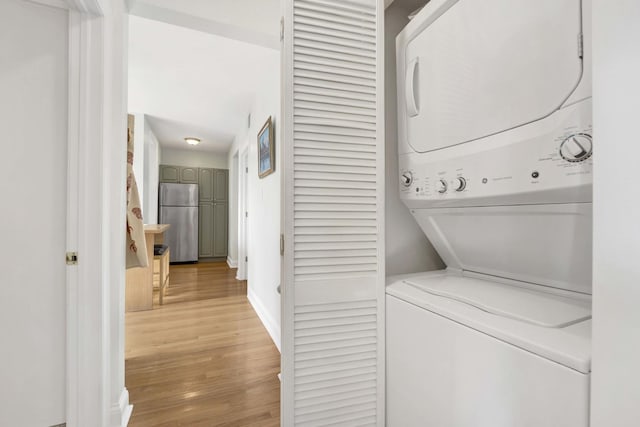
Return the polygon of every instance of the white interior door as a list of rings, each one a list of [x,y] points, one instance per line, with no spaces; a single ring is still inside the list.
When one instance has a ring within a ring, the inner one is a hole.
[[[1,384],[0,396],[0,426],[49,426],[65,422],[66,268],[64,258],[66,243],[67,184],[68,50],[68,11],[18,0],[1,0],[0,6],[0,126],[2,130],[3,154],[0,158],[2,210],[0,228],[2,239],[0,262],[2,293],[0,300],[0,340],[2,344],[0,371]]]
[[[359,425],[384,425],[384,206],[383,73],[382,68],[384,7],[381,0],[286,0],[284,23],[284,131],[282,172],[284,181],[284,230],[282,352],[282,426]]]

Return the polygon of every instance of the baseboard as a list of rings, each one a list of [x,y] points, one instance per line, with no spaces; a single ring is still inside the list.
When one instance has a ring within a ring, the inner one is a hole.
[[[232,258],[228,257],[227,258],[227,263],[230,268],[235,269],[237,268],[237,260],[233,260]]]
[[[248,299],[252,306],[254,310],[260,319],[275,345],[279,352],[281,351],[280,342],[280,329],[278,325],[274,320],[268,313],[264,306],[258,297],[248,288],[247,295]]]
[[[226,257],[200,257],[202,258],[198,258],[198,262],[204,263],[211,262],[226,262]]]
[[[133,407],[129,402],[129,395],[128,390],[124,388],[121,394],[118,402],[113,405],[111,413],[111,425],[114,427],[127,427],[129,421],[132,413]]]

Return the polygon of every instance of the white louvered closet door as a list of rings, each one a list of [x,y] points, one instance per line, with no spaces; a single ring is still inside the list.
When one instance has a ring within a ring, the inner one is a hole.
[[[284,81],[283,201],[285,246],[283,270],[283,306],[282,339],[283,345],[282,426],[384,426],[384,228],[383,29],[384,7],[382,0],[286,0],[283,53]]]

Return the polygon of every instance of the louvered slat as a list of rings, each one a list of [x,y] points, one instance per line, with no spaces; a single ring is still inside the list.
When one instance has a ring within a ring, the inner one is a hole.
[[[294,135],[296,143],[304,141],[332,142],[350,144],[368,145],[376,148],[375,142],[370,139],[372,138],[347,135],[333,134],[322,134],[315,132],[306,132],[303,130],[298,130]]]
[[[325,43],[330,45],[350,47],[366,51],[375,52],[375,43],[368,42],[362,38],[358,39],[355,35],[351,37],[345,37],[337,32],[334,32],[330,34],[324,33],[319,29],[315,29],[308,27],[307,31],[299,27],[297,34],[298,40],[304,40]]]
[[[375,13],[372,13],[365,8],[356,8],[352,6],[350,8],[348,3],[340,5],[338,5],[334,2],[328,2],[299,0],[296,4],[296,9],[303,9],[319,11],[338,16],[347,17],[351,17],[359,21],[365,19],[370,22],[375,22]]]
[[[312,22],[344,25],[355,29],[368,30],[367,33],[375,32],[375,24],[372,20],[353,18],[348,16],[317,11],[296,7],[294,13],[295,17],[309,18]]]
[[[306,35],[314,35],[338,37],[346,41],[357,41],[361,43],[369,43],[375,50],[375,38],[371,36],[333,29],[329,29],[325,27],[316,26],[304,24],[298,24],[293,27],[297,35],[303,34]]]
[[[308,163],[306,164],[299,164],[295,166],[294,173],[329,173],[342,174],[345,176],[357,175],[355,176],[376,175],[371,174],[370,168],[366,167],[336,165],[316,164]],[[298,198],[297,202],[312,202],[312,200],[302,199],[304,198]],[[319,201],[325,203],[330,203],[330,199],[323,199]],[[340,203],[344,201],[343,199],[334,202]]]
[[[329,108],[325,106],[313,105],[309,105],[310,108],[305,108],[302,105],[298,104],[296,112],[296,117],[319,117],[327,119],[362,122],[365,123],[376,123],[374,114],[365,110],[362,114],[358,114],[353,111],[338,111],[333,108]]]
[[[293,57],[288,86],[290,107],[287,117],[290,127],[288,145],[291,174],[287,189],[289,199],[287,224],[291,243],[284,261],[292,284],[292,294],[284,294],[292,309],[292,324],[289,331],[293,344],[285,360],[293,363],[285,366],[284,397],[291,396],[292,402],[285,401],[284,425],[307,426],[384,426],[382,398],[381,319],[381,288],[384,284],[381,254],[381,194],[383,141],[380,135],[381,110],[378,101],[382,86],[379,77],[381,66],[378,28],[382,19],[380,0],[289,0],[289,23],[292,34],[286,45]]]
[[[324,381],[313,381],[308,383],[300,382],[296,383],[297,391],[301,394],[299,399],[325,395],[334,390],[338,391],[350,387],[357,388],[357,386],[365,383],[370,385],[372,384],[376,384],[376,372],[375,368],[367,368],[369,372],[365,372],[354,375],[338,378],[334,378]]]
[[[354,11],[375,18],[375,7],[369,4],[369,2],[364,3],[353,2],[347,1],[337,2],[334,0],[308,0],[305,2],[319,5],[326,6],[334,9],[343,10],[354,12]]]

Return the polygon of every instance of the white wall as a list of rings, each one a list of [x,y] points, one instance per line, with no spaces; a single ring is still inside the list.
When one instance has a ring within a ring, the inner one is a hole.
[[[133,170],[136,181],[138,191],[140,200],[143,210],[143,218],[146,223],[144,206],[145,194],[145,127],[145,118],[144,114],[134,114],[134,147]]]
[[[134,161],[133,168],[138,188],[140,199],[142,206],[143,220],[145,224],[157,224],[158,218],[158,200],[159,168],[161,152],[160,145],[151,127],[146,115],[141,113],[134,113]]]
[[[65,421],[66,267],[64,263],[66,244],[67,99],[68,65],[67,51],[68,25],[66,11],[17,0],[1,0],[0,5],[0,127],[2,131],[2,145],[0,191],[3,199],[0,226],[2,241],[0,252],[0,282],[2,290],[0,301],[0,382],[0,426],[51,426]]]
[[[399,197],[399,181],[397,139],[397,109],[396,60],[395,37],[409,21],[408,14],[425,2],[413,0],[396,0],[385,12],[385,116],[386,142],[385,146],[386,178],[386,272],[387,276],[398,274],[432,270],[444,268],[444,264]]]
[[[228,159],[229,164],[233,165],[233,157],[248,148],[249,171],[248,188],[248,265],[248,298],[267,329],[277,347],[280,348],[280,295],[276,292],[280,281],[280,213],[281,193],[280,178],[281,156],[279,134],[280,98],[280,62],[279,52],[275,52],[264,64],[264,79],[261,92],[257,94],[251,113],[251,128],[239,131],[229,152]],[[257,134],[270,115],[273,119],[276,131],[276,171],[263,179],[258,179],[257,166]],[[238,215],[237,205],[230,204],[230,217]]]
[[[593,304],[592,427],[627,427],[640,425],[640,262],[640,194],[637,189],[636,178],[640,148],[637,125],[640,114],[640,3],[636,0],[623,0],[617,1],[593,0],[593,78],[595,155],[594,160],[594,237],[593,270],[594,300]]]
[[[159,168],[161,157],[161,152],[160,145],[156,137],[147,120],[145,118],[144,135],[144,185],[145,193],[143,201],[143,214],[144,222],[148,224],[158,224],[158,196],[159,174]]]
[[[166,147],[162,147],[162,164],[180,166],[226,169],[228,168],[228,157],[226,153],[222,153],[205,151],[198,151],[196,146],[192,149],[188,147],[184,149],[175,149]]]

